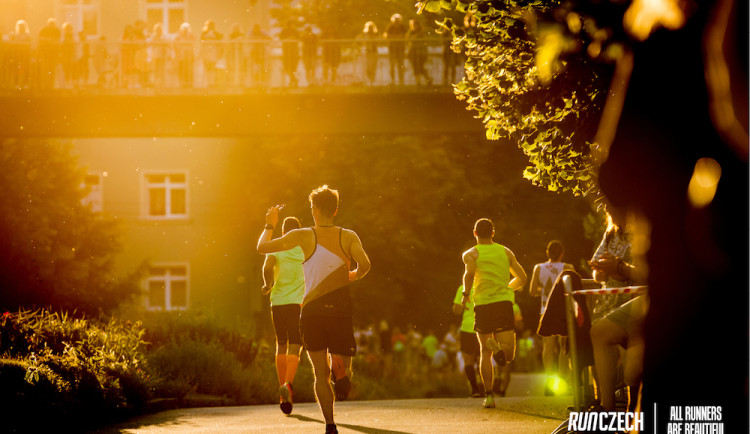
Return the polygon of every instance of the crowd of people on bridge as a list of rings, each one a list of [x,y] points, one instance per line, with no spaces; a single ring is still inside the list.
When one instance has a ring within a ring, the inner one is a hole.
[[[521,310],[516,302],[516,294],[529,283],[531,294],[540,296],[542,314],[536,331],[543,339],[541,354],[546,375],[545,395],[558,394],[557,384],[582,373],[571,371],[587,348],[584,342],[574,347],[565,341],[569,330],[566,324],[556,330],[548,324],[568,321],[562,296],[563,282],[576,281],[577,290],[583,289],[584,281],[571,264],[563,262],[564,246],[555,239],[546,247],[547,261],[535,265],[530,279],[511,249],[495,241],[494,223],[486,218],[477,219],[473,230],[474,240],[467,242],[461,256],[464,263],[463,279],[453,299],[444,300],[460,318],[460,327],[452,325],[441,339],[430,328],[423,334],[410,325],[403,331],[384,320],[365,328],[355,328],[350,285],[367,274],[372,266],[357,234],[332,223],[338,211],[338,192],[323,185],[309,195],[315,226],[301,229],[298,219],[291,216],[284,219],[281,237],[272,237],[283,205],[274,206],[266,213],[266,224],[258,242],[257,251],[265,256],[262,293],[269,294],[276,341],[276,360],[281,411],[289,415],[293,408],[295,375],[302,349],[306,350],[313,366],[315,395],[325,420],[327,433],[337,432],[333,411],[334,401],[348,400],[354,363],[379,378],[419,378],[434,381],[452,370],[463,371],[471,388],[471,397],[483,397],[482,407],[489,409],[496,407],[495,396],[505,397],[514,363],[533,370],[539,354],[533,338],[524,328]],[[601,288],[631,284],[639,277],[631,249],[632,237],[624,213],[604,200],[609,225],[589,264],[594,276],[587,284],[601,289],[603,296],[592,298],[592,310],[584,302],[574,321],[592,344],[594,380],[598,391],[589,405],[597,411],[615,411],[618,405],[634,411],[639,390],[642,367],[642,325],[647,304],[646,296],[631,297]],[[625,393],[618,404],[616,392],[619,388]]]
[[[161,22],[148,26],[143,19],[126,25],[119,40],[109,41],[103,36],[91,35],[67,22],[60,24],[51,17],[33,38],[34,33],[25,20],[18,20],[12,33],[3,36],[0,45],[0,89],[113,87],[136,88],[163,87],[206,87],[229,86],[252,87],[347,84],[382,85],[449,85],[455,82],[462,64],[460,55],[450,49],[450,37],[429,35],[418,20],[404,20],[400,14],[394,14],[381,32],[374,21],[364,23],[361,33],[353,37],[341,35],[335,26],[317,27],[309,24],[300,29],[294,24],[282,25],[274,38],[257,24],[247,31],[237,22],[228,29],[219,29],[213,20],[207,19],[202,28],[196,31],[188,22],[182,23],[174,34],[168,34]]]

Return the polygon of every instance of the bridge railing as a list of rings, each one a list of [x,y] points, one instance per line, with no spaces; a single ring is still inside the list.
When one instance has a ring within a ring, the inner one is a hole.
[[[221,92],[231,93],[291,87],[348,86],[413,86],[446,86],[459,82],[463,76],[463,57],[449,50],[447,39],[427,38],[399,41],[352,39],[320,40],[313,46],[290,40],[246,40],[207,42],[116,42],[94,41],[51,43],[34,43],[0,42],[0,88],[4,93],[28,90],[47,91],[68,90],[93,93],[137,93],[144,89],[160,93]],[[424,74],[420,74],[419,65],[423,65]]]

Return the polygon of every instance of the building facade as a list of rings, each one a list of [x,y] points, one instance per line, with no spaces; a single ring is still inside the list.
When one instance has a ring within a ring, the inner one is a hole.
[[[262,257],[254,249],[262,227],[265,200],[254,200],[255,194],[246,187],[258,183],[252,177],[253,156],[244,150],[249,147],[235,140],[178,138],[143,139],[137,138],[73,139],[73,149],[79,164],[88,174],[86,180],[91,192],[87,200],[94,210],[119,222],[123,249],[117,260],[116,269],[124,276],[146,263],[142,284],[143,294],[137,310],[148,312],[190,312],[230,325],[250,325],[258,331],[264,327],[263,320],[267,319],[267,300],[260,296]]]

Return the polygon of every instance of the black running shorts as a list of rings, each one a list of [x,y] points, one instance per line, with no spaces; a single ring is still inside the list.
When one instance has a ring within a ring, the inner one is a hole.
[[[515,329],[514,322],[514,315],[511,301],[502,301],[483,305],[475,305],[475,318],[474,327],[475,331],[485,334],[490,334],[495,332],[513,330]]]
[[[461,331],[460,334],[460,348],[461,352],[468,354],[474,355],[478,355],[480,352],[480,347],[479,340],[476,333],[472,333]]]
[[[297,304],[290,304],[286,305],[272,306],[271,311],[273,324],[276,336],[277,343],[283,345],[287,343],[301,345],[302,343],[300,332],[300,317],[301,305]]]
[[[300,329],[304,346],[307,351],[318,351],[327,349],[330,353],[345,356],[355,356],[357,347],[356,341],[353,332],[353,325],[351,317],[308,316],[301,318]]]

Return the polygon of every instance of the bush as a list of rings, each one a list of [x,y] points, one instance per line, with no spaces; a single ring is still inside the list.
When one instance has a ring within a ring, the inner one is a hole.
[[[150,380],[142,350],[143,329],[139,323],[120,322],[113,319],[108,322],[93,321],[44,310],[3,313],[0,319],[0,354],[2,358],[0,374],[5,408],[10,408],[8,426],[19,424],[28,425],[29,409],[37,412],[41,408],[54,417],[32,418],[36,423],[55,423],[74,422],[77,427],[84,421],[92,425],[118,417],[126,416],[141,409],[149,398]]]

